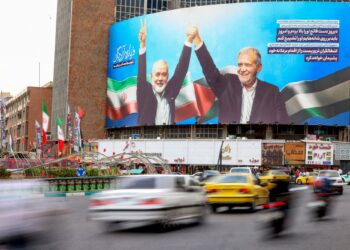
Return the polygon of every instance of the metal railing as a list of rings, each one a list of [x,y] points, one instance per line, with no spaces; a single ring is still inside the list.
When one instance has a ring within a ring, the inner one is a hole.
[[[55,178],[43,179],[48,183],[47,192],[69,192],[90,191],[107,190],[114,189],[117,177],[113,176],[106,177],[75,177]]]

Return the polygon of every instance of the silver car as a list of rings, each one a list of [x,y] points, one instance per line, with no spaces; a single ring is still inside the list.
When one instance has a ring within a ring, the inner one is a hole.
[[[141,175],[135,176],[120,177],[117,181],[117,190],[112,190],[99,193],[91,197],[89,209],[89,217],[91,220],[104,222],[109,230],[117,225],[124,224],[135,226],[140,226],[158,223],[164,229],[173,222],[190,219],[200,222],[205,218],[206,212],[205,204],[206,202],[206,193],[202,186],[193,177],[184,175]]]
[[[35,249],[43,247],[39,249],[49,249],[53,242],[48,242],[55,239],[54,235],[51,235],[50,230],[55,216],[61,213],[65,207],[61,202],[57,202],[54,198],[44,198],[44,191],[48,189],[47,183],[45,182],[33,180],[0,180],[0,250],[3,246],[6,249]]]

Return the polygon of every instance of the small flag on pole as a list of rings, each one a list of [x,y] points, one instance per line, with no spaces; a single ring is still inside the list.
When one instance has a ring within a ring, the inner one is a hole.
[[[63,151],[64,147],[64,140],[65,140],[63,131],[62,126],[62,121],[60,117],[57,117],[56,120],[57,125],[58,141],[58,147],[59,151]]]

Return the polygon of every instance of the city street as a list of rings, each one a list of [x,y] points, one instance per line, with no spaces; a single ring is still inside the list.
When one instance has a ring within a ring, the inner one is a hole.
[[[264,231],[258,229],[257,220],[262,213],[258,212],[251,214],[242,209],[229,211],[222,211],[216,215],[209,212],[206,222],[202,225],[178,225],[168,232],[160,233],[151,227],[146,227],[113,232],[106,232],[103,226],[98,223],[87,220],[88,197],[67,197],[65,202],[71,210],[69,214],[56,218],[59,225],[56,229],[59,240],[55,244],[58,249],[121,249],[125,250],[138,249],[166,250],[177,249],[197,249],[208,250],[218,249],[222,250],[227,249],[233,250],[244,249],[306,249],[310,250],[323,249],[347,249],[350,242],[349,236],[350,226],[350,186],[345,186],[344,195],[335,197],[334,206],[328,219],[321,221],[311,221],[306,204],[311,199],[312,189],[297,191],[296,207],[292,211],[293,222],[287,231],[278,238],[269,239],[262,237]]]

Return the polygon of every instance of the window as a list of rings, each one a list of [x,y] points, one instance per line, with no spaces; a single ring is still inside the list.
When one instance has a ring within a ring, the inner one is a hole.
[[[233,176],[229,175],[227,176],[223,176],[219,181],[219,183],[247,183],[248,181],[246,176],[232,175]]]

